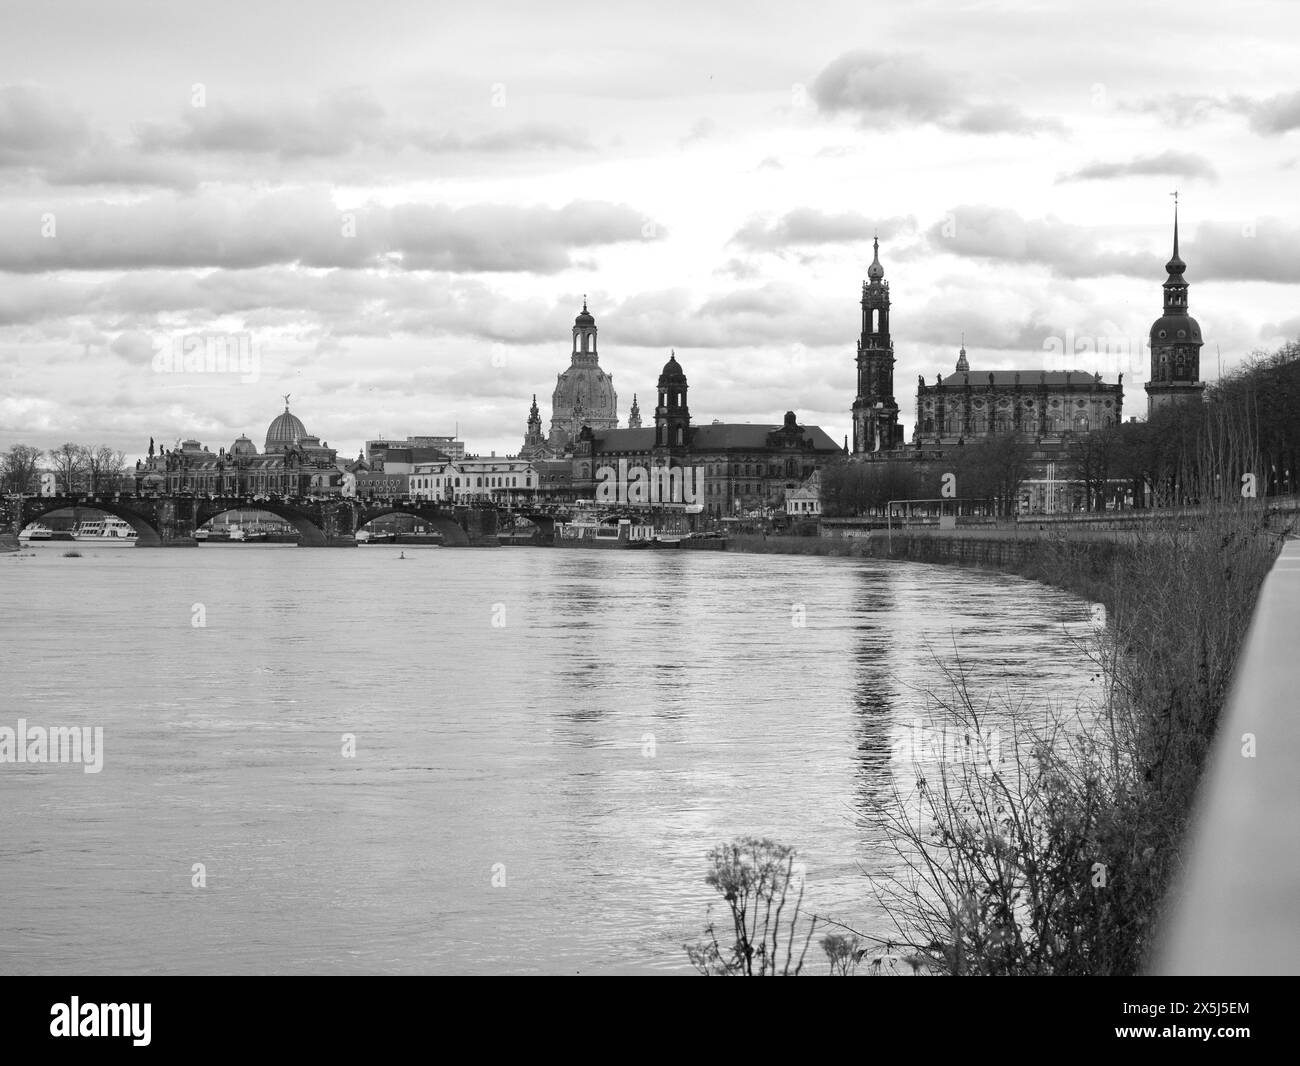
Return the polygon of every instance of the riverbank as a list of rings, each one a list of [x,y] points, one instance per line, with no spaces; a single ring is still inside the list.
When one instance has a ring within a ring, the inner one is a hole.
[[[1133,545],[1134,539],[1123,541],[1108,537],[1073,537],[1061,530],[1017,535],[1017,530],[970,531],[945,535],[933,532],[878,534],[867,537],[809,537],[742,535],[729,537],[727,551],[761,554],[782,554],[861,558],[885,558],[998,570],[1052,585],[1097,602],[1112,604],[1115,565],[1126,544]]]
[[[882,806],[880,816],[924,862],[916,864],[917,882],[892,895],[889,906],[897,928],[911,932],[913,954],[937,972],[958,974],[1133,975],[1149,967],[1173,882],[1182,875],[1191,814],[1263,584],[1287,531],[1270,531],[1262,514],[1241,506],[1201,514],[1195,524],[1167,524],[1101,535],[1053,530],[1003,529],[911,532],[855,538],[733,538],[729,550],[911,560],[994,569],[1050,584],[1104,605],[1106,628],[1078,646],[1079,658],[1094,664],[1106,692],[1095,727],[1074,735],[1060,720],[1001,746],[1019,772],[1006,775],[999,765],[940,767],[943,786],[913,796],[934,822],[927,830],[913,829],[914,810]],[[983,712],[960,683],[946,710],[978,736]]]

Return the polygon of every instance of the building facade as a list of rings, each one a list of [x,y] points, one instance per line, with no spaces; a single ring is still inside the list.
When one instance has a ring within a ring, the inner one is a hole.
[[[924,446],[968,443],[996,435],[1011,433],[1036,441],[1063,442],[1071,437],[1116,425],[1122,420],[1122,373],[1117,383],[1106,383],[1099,374],[1077,371],[1025,370],[971,371],[963,345],[954,372],[929,385],[918,376],[916,419],[912,442]]]
[[[285,396],[285,410],[269,423],[262,452],[246,434],[236,439],[229,448],[222,447],[214,454],[196,439],[183,440],[176,448],[156,450],[151,439],[147,459],[136,463],[134,474],[136,492],[181,493],[246,496],[273,495],[303,496],[339,492],[344,471],[339,467],[336,451],[307,431],[301,420],[291,413]]]
[[[532,461],[521,457],[472,456],[459,459],[416,464],[409,478],[409,494],[415,498],[462,503],[474,500],[489,500],[508,501],[536,495],[540,487],[540,477]]]
[[[581,431],[572,451],[570,491],[578,497],[591,498],[612,471],[637,467],[647,471],[685,469],[680,483],[699,487],[699,498],[686,501],[713,518],[784,511],[785,495],[799,488],[814,472],[844,452],[820,427],[800,426],[793,411],[787,412],[782,424],[725,423],[693,424],[689,404],[689,382],[673,351],[658,378],[654,427],[598,430],[589,426]]]

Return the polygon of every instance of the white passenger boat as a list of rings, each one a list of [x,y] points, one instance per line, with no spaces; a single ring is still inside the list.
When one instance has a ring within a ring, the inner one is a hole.
[[[136,531],[125,521],[114,516],[105,516],[104,518],[84,520],[77,525],[74,535],[74,540],[101,543],[134,544],[138,536]]]

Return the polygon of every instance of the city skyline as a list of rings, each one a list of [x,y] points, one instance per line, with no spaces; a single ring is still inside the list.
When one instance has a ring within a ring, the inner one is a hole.
[[[752,5],[706,13],[660,7],[657,17],[581,6],[551,20],[525,7],[502,29],[503,6],[451,13],[397,5],[376,34],[353,26],[347,8],[321,5],[308,48],[288,7],[266,6],[252,35],[226,10],[162,24],[148,5],[122,4],[118,19],[156,58],[123,80],[88,27],[42,36],[48,12],[18,4],[12,19],[22,31],[0,46],[8,83],[0,91],[0,265],[7,289],[0,303],[0,442],[52,447],[67,439],[103,442],[138,457],[149,439],[194,436],[215,447],[265,423],[286,391],[309,426],[345,455],[376,436],[455,432],[480,454],[517,452],[532,395],[545,396],[567,361],[569,329],[585,292],[601,328],[602,358],[626,409],[633,394],[647,395],[670,348],[689,362],[701,416],[733,422],[777,423],[788,408],[840,441],[851,432],[859,294],[877,231],[892,293],[901,425],[912,436],[911,381],[951,371],[963,333],[972,368],[1095,370],[1136,398],[1149,373],[1145,334],[1159,310],[1175,188],[1181,189],[1183,256],[1205,342],[1202,375],[1300,334],[1295,306],[1300,228],[1289,193],[1297,171],[1300,118],[1280,4],[1248,5],[1229,28],[1213,24],[1216,8],[1184,8],[1176,21],[1125,9],[1126,39],[1116,40],[1103,4],[1085,25],[1041,5],[972,5],[944,11],[955,32],[935,37],[929,8],[868,11],[832,4],[815,21]],[[204,333],[247,334],[258,356],[257,377],[156,373],[156,351]],[[1067,28],[1081,62],[1057,64],[1040,44]],[[1098,341],[1120,353],[1070,352]]]

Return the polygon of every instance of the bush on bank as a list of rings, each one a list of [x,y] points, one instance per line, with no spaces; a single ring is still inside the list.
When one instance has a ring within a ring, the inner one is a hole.
[[[832,973],[881,972],[881,959],[904,960],[912,972],[961,975],[1119,975],[1141,973],[1159,929],[1163,901],[1181,862],[1188,817],[1262,581],[1276,556],[1279,538],[1262,528],[1258,510],[1226,504],[1189,529],[1168,525],[1143,531],[1120,543],[1044,538],[1007,568],[1104,604],[1106,627],[1080,654],[1091,657],[1103,682],[1104,697],[1087,723],[1058,718],[1049,727],[1022,731],[1001,747],[1006,759],[946,764],[870,816],[896,844],[898,872],[871,885],[894,925],[890,930],[822,937],[827,964]],[[952,684],[940,711],[978,736],[984,735],[979,699],[967,689],[959,661],[944,667]],[[751,550],[865,555],[867,543],[769,537]]]

